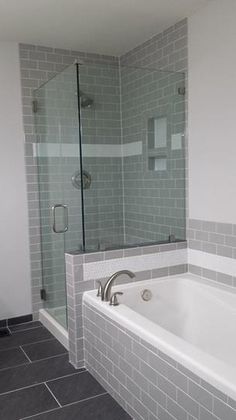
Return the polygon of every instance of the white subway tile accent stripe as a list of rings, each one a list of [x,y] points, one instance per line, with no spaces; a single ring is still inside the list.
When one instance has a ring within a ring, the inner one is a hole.
[[[125,157],[138,155],[142,155],[142,142],[140,141],[124,144],[83,144],[83,156],[86,157]],[[79,155],[79,145],[71,143],[72,144],[64,143],[33,143],[33,156],[36,157],[74,157]]]
[[[204,252],[192,249],[188,249],[188,264],[200,267],[211,270],[216,272],[220,272],[226,274],[230,276],[235,276],[236,274],[236,260],[231,258],[225,257]]]
[[[163,267],[170,266],[175,266],[185,264],[187,264],[187,248],[178,250],[153,254],[149,254],[140,256],[128,257],[88,263],[84,265],[84,280],[88,280],[96,278],[101,278],[110,275],[116,271],[123,269],[127,269],[135,271],[139,271],[150,270]]]

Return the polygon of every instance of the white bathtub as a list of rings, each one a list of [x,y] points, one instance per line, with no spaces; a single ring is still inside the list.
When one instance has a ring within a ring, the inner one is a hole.
[[[118,296],[121,305],[113,307],[96,297],[96,291],[89,291],[84,294],[84,301],[94,306],[109,317],[168,355],[205,380],[232,398],[236,401],[236,291],[225,286],[218,286],[213,282],[199,278],[190,274],[186,274],[172,277],[140,282],[113,287],[113,291],[122,291],[124,296]],[[152,300],[145,302],[141,297],[141,292],[145,289],[149,289],[152,293]]]

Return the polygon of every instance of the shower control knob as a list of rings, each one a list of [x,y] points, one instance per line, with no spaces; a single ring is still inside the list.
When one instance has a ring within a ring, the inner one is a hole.
[[[117,297],[117,295],[123,295],[123,292],[117,292],[113,293],[110,299],[110,303],[108,303],[112,306],[118,306],[119,304]]]

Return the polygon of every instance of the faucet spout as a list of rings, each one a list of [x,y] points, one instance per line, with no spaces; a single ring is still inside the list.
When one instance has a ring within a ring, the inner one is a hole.
[[[134,278],[135,276],[136,275],[132,272],[128,270],[122,270],[115,273],[109,277],[103,289],[103,292],[101,297],[103,301],[109,301],[111,297],[111,289],[114,282],[119,276],[124,274],[129,276],[130,278]]]

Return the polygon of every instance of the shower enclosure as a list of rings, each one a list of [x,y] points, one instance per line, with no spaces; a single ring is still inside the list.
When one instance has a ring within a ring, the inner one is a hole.
[[[80,252],[90,252],[148,244],[176,241],[185,239],[185,143],[184,139],[185,123],[185,75],[181,73],[166,72],[153,69],[107,64],[76,64],[70,66],[36,90],[33,103],[37,138],[34,152],[37,157],[41,227],[41,244],[43,287],[41,291],[45,309],[62,325],[66,328],[66,303],[64,254],[69,251]]]

